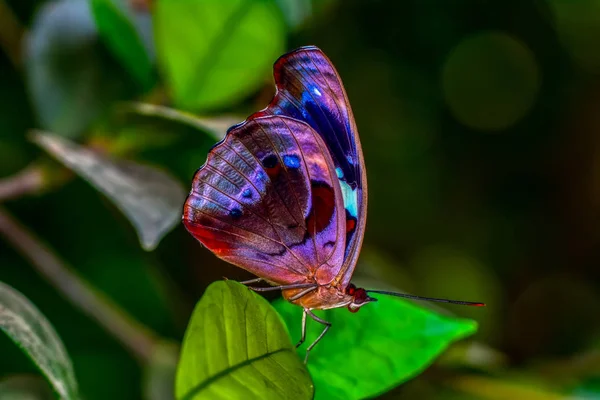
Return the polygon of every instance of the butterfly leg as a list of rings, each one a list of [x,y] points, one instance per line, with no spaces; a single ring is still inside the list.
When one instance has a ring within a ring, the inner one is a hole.
[[[305,309],[305,312],[314,320],[326,326],[322,332],[312,344],[307,348],[304,362],[306,365],[309,355],[310,352],[314,347],[324,336],[327,332],[331,326],[331,323],[322,319],[317,316],[311,311],[309,309]]]
[[[249,286],[248,288],[254,291],[262,292],[265,291],[283,290],[290,289],[294,289],[311,288],[311,290],[315,290],[313,289],[317,287],[317,285],[313,283],[302,283],[298,284],[294,284],[277,286],[265,287],[255,287]]]
[[[308,287],[308,288],[289,298],[288,301],[292,302],[296,300],[317,289],[319,287],[316,285],[311,286],[313,287]]]
[[[306,318],[307,314],[307,310],[305,309],[303,310],[302,323],[302,328],[301,337],[300,341],[296,344],[296,348],[297,348],[303,344],[306,338],[306,326],[307,320]]]
[[[254,279],[238,282],[245,285],[256,283],[259,283],[263,281],[263,279],[261,278],[256,278]]]

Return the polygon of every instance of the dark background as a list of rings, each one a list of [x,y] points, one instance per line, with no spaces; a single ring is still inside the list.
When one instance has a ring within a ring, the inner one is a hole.
[[[465,379],[447,383],[463,373],[444,362],[391,393],[385,398],[490,399],[515,385],[535,393],[512,398],[556,398],[561,394],[600,394],[600,220],[600,3],[593,0],[501,1],[466,0],[448,1],[417,0],[413,1],[359,1],[295,2],[308,17],[286,34],[285,51],[310,43],[319,46],[337,66],[351,101],[363,147],[369,183],[369,214],[363,254],[357,271],[416,294],[487,302],[487,309],[451,308],[457,314],[478,320],[481,329],[473,339],[483,348],[480,363],[494,377],[493,384]],[[208,284],[224,276],[238,280],[249,275],[216,259],[178,225],[153,252],[143,252],[128,220],[106,199],[79,177],[38,193],[4,201],[3,207],[53,248],[72,268],[139,320],[164,337],[181,340],[192,307]],[[68,302],[5,241],[0,241],[0,280],[17,288],[36,304],[56,328],[71,355],[82,391],[87,399],[129,399],[142,397],[143,370],[113,337]],[[19,40],[10,36],[11,18],[25,30],[33,29],[36,13],[50,1],[0,1],[0,132],[0,177],[9,178],[38,159],[50,164],[43,152],[26,138],[31,128],[51,129],[39,114],[65,111],[40,110],[40,103],[53,103],[53,90],[33,87],[27,76],[39,60],[24,57]],[[108,48],[100,40],[86,56],[103,63],[103,72],[89,77],[112,94],[86,93],[102,103],[97,113],[70,137],[87,144],[98,132],[110,131],[108,121],[119,101],[132,100],[171,105],[168,88],[159,71],[150,90],[136,85]],[[188,188],[194,170],[205,161],[207,138],[192,137],[130,156],[169,170]],[[267,72],[261,89],[247,92],[224,106],[209,110],[212,115],[235,114],[240,119],[265,106],[274,92]],[[0,334],[0,376],[36,372],[35,368],[7,338]],[[68,80],[83,66],[71,64],[60,84],[79,85]],[[141,14],[153,9],[153,3],[133,2]],[[83,51],[64,46],[66,52]]]

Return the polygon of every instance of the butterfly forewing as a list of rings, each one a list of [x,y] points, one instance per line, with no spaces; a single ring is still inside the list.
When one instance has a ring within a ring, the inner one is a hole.
[[[363,157],[357,130],[351,108],[340,77],[331,62],[320,49],[313,46],[301,48],[283,56],[275,63],[274,70],[277,92],[270,105],[264,110],[254,115],[285,115],[306,122],[319,134],[326,144],[334,164],[342,193],[345,212],[345,265],[340,271],[339,283],[344,287],[350,281],[362,242],[366,220],[367,191]]]
[[[281,116],[267,116],[258,118],[251,118],[230,130],[223,141],[212,149],[205,164],[195,175],[192,190],[185,204],[183,220],[186,227],[195,237],[218,256],[273,283],[288,284],[315,280],[322,284],[329,283],[339,272],[343,264],[346,227],[342,194],[333,162],[327,147],[319,135],[307,123]]]

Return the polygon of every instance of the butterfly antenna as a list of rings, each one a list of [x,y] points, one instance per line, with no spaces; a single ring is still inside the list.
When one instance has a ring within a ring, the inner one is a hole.
[[[441,298],[437,298],[425,297],[407,294],[387,291],[373,290],[366,290],[367,293],[375,293],[394,296],[416,300],[426,301],[455,304],[470,306],[474,306],[478,307],[485,306],[485,303],[477,302],[472,302],[456,300],[445,299]]]

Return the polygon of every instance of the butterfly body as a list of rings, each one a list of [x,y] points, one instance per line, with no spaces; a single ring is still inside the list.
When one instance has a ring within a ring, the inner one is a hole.
[[[269,106],[229,129],[226,137],[211,150],[205,163],[195,175],[191,191],[184,207],[183,221],[188,230],[201,242],[218,256],[255,274],[276,285],[314,283],[318,289],[307,295],[313,308],[330,308],[334,305],[348,303],[345,292],[353,272],[361,245],[366,216],[366,180],[361,148],[350,105],[339,76],[329,59],[315,46],[301,48],[281,57],[273,66],[277,91]]]
[[[307,309],[327,309],[343,307],[347,306],[352,303],[354,297],[347,294],[344,288],[340,288],[339,286],[327,285],[320,285],[309,293],[294,300],[294,297],[301,293],[303,289],[288,289],[282,290],[282,297],[292,303]]]

